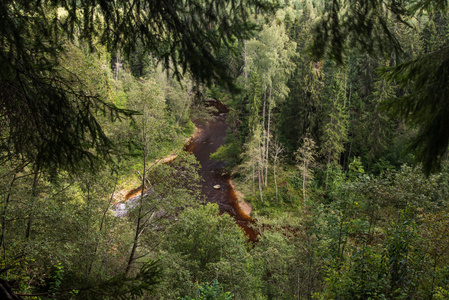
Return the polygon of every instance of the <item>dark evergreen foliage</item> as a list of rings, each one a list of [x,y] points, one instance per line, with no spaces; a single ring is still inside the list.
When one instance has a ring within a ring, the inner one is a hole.
[[[76,74],[71,74],[70,78],[63,76],[58,68],[58,59],[63,51],[63,42],[84,39],[92,46],[98,41],[107,46],[111,52],[122,51],[127,55],[135,52],[137,43],[162,62],[167,69],[171,67],[178,78],[189,70],[196,80],[209,83],[215,79],[233,88],[232,80],[225,67],[215,56],[222,47],[229,47],[237,39],[247,38],[255,27],[249,20],[249,16],[259,10],[268,10],[275,7],[265,0],[240,1],[160,1],[94,0],[72,1],[54,0],[50,1],[6,0],[0,2],[0,119],[1,125],[0,162],[16,156],[44,167],[55,169],[61,168],[73,170],[82,162],[92,166],[95,159],[107,157],[112,146],[96,119],[98,111],[110,113],[112,119],[134,113],[123,110],[103,101],[101,97],[90,94],[81,86]]]
[[[414,151],[417,159],[423,163],[424,169],[427,173],[438,170],[442,160],[444,159],[449,145],[449,85],[449,47],[424,55],[413,60],[399,65],[393,68],[384,69],[383,73],[385,77],[391,80],[395,80],[402,88],[411,91],[391,104],[394,110],[403,118],[419,129],[418,133],[416,137],[409,146],[409,150]]]
[[[323,57],[327,54],[333,59],[340,64],[344,63],[346,53],[351,49],[359,49],[368,53],[377,55],[381,54],[388,56],[395,52],[398,53],[400,49],[399,41],[388,25],[388,17],[392,14],[398,19],[403,22],[403,17],[408,14],[404,1],[388,0],[390,1],[366,0],[361,1],[353,0],[346,1],[342,0],[333,0],[325,3],[323,15],[316,23],[313,31],[315,39],[311,48],[313,56],[319,59]]]
[[[437,0],[398,1],[394,0],[384,1],[349,1],[333,0],[325,9],[324,17],[317,24],[315,30],[315,40],[312,48],[316,58],[323,58],[327,52],[332,59],[343,64],[345,55],[348,49],[357,48],[370,54],[381,54],[390,58],[392,62],[399,61],[401,46],[389,24],[389,20],[393,18],[406,25],[407,18],[423,12],[436,13],[446,13],[448,1]],[[418,162],[422,162],[426,173],[438,170],[444,155],[448,151],[449,135],[447,117],[449,110],[449,102],[447,98],[449,52],[446,41],[443,46],[434,52],[423,54],[417,58],[387,69],[383,69],[384,77],[392,81],[397,81],[402,88],[408,91],[407,95],[403,97],[392,105],[395,112],[400,116],[418,128],[419,132],[417,136],[410,144],[408,150],[413,152]]]

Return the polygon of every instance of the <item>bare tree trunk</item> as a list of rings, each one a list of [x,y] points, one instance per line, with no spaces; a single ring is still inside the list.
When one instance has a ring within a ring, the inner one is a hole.
[[[265,186],[268,186],[268,177],[269,155],[269,151],[270,133],[270,127],[271,111],[271,107],[269,107],[268,116],[268,129],[266,139],[266,152],[265,159],[266,157],[265,166]]]
[[[147,136],[146,119],[143,120],[142,129],[143,153],[143,173],[141,179],[142,183],[142,187],[140,195],[138,212],[137,217],[137,222],[135,230],[134,238],[131,251],[125,272],[126,277],[129,273],[133,263],[135,259],[135,256],[138,245],[140,235],[142,231],[142,221],[143,217],[142,213],[143,209],[143,201],[144,195],[146,188],[146,170],[148,150]],[[144,114],[143,118],[146,118]],[[145,108],[142,110],[145,111]]]
[[[290,188],[289,187],[288,182],[287,180],[286,187],[287,185],[287,190],[290,200],[290,201],[293,206],[293,200],[291,194]]]
[[[185,97],[183,104],[183,108],[179,117],[177,121],[177,125],[179,125],[186,112],[188,112],[189,106],[191,102],[192,98],[191,99],[192,88],[190,80],[188,83],[187,92],[188,97]]]
[[[120,63],[118,55],[116,58],[115,71],[115,80],[118,80],[118,76],[120,71],[119,69],[120,69],[122,64]]]
[[[86,231],[85,229],[86,235],[86,241],[91,241],[90,240],[89,234],[90,232],[90,223],[89,208],[91,200],[90,195],[90,183],[88,183],[87,186],[87,195],[86,204],[87,202],[86,209],[87,213],[86,213],[88,217],[87,218]],[[90,270],[90,264],[89,259],[86,259],[85,271],[86,281],[88,277]],[[90,247],[89,242],[87,242],[85,245],[84,249],[85,253],[89,253],[90,251]]]
[[[278,159],[280,155],[283,151],[283,147],[277,142],[276,138],[273,144],[274,149],[273,150],[274,154],[273,155],[272,153],[274,162],[273,163],[273,173],[275,186],[276,192],[276,200],[278,200],[278,191],[277,178],[276,169],[278,161]]]
[[[247,50],[246,48],[247,42],[248,41],[244,40],[244,49],[243,54],[244,64],[243,69],[244,73],[245,83],[246,84],[248,80],[248,73],[246,68],[247,64]]]
[[[306,195],[305,191],[306,187],[306,175],[308,167],[307,163],[308,162],[304,161],[304,165],[303,178],[303,199],[305,202]]]
[[[134,238],[132,247],[125,272],[126,277],[128,275],[134,261],[135,254],[138,246],[139,237],[141,233],[142,229],[141,227],[142,217],[142,208],[144,192],[146,188],[145,181],[146,158],[145,156],[147,155],[144,155],[143,173],[142,180],[142,188],[140,197],[138,206],[139,205],[137,217],[137,221]]]
[[[302,299],[301,298],[300,284],[300,280],[299,269],[297,271],[297,286],[298,296],[298,300]]]
[[[264,180],[264,170],[265,158],[266,132],[265,125],[266,105],[266,96],[264,96],[263,108],[262,119],[262,144],[260,153],[261,157],[261,163],[260,167],[262,174],[262,183]]]
[[[269,151],[270,133],[270,129],[271,115],[272,105],[270,104],[271,102],[272,87],[270,86],[269,96],[268,115],[267,133],[266,138],[266,152],[265,159],[266,157],[265,168],[265,186],[268,186],[268,175],[269,155]]]
[[[40,171],[39,167],[36,167],[33,183],[32,191],[31,196],[32,194],[32,199],[33,203],[35,203],[37,199],[37,187],[39,179],[39,175]],[[31,235],[31,231],[33,218],[33,212],[30,212],[28,219],[27,227],[26,232],[25,238],[28,240],[29,239]]]
[[[348,104],[348,124],[351,120],[351,111],[350,109],[351,105],[352,87],[352,83],[350,83],[349,91]],[[352,147],[353,137],[351,136],[350,146],[348,156],[347,163],[346,161],[342,168],[346,168],[346,163],[349,167],[351,153],[352,149]]]
[[[275,156],[273,168],[273,173],[275,186],[276,192],[276,199],[278,202],[278,188],[276,174],[276,170],[277,156]]]
[[[255,169],[254,162],[253,160],[252,167],[252,183],[253,191],[253,195],[255,195]]]
[[[344,216],[342,216],[339,226],[339,232],[338,243],[338,247],[339,259],[342,259],[345,246],[346,242],[347,241],[343,239],[343,230],[344,224],[346,217]]]
[[[346,108],[346,104],[347,96],[346,98],[347,88],[347,76],[345,72],[344,79],[344,90],[345,92],[344,103],[343,107]]]
[[[10,199],[13,186],[16,179],[16,174],[14,174],[12,181],[11,181],[7,197],[6,198],[4,208],[2,213],[1,224],[2,228],[0,246],[0,251],[3,251],[4,257],[4,268],[7,270],[6,251],[5,241],[6,237],[6,218],[8,206]]]
[[[329,171],[329,167],[331,159],[331,152],[329,152],[328,158],[326,171],[325,186],[325,191],[327,191],[328,187],[328,183]]]
[[[102,232],[105,221],[106,216],[112,203],[116,187],[117,187],[117,182],[118,178],[116,178],[116,179],[113,190],[110,197],[108,204],[104,209],[102,218],[100,222],[99,232],[101,233]],[[97,241],[94,251],[94,258],[97,253],[100,241]],[[94,261],[92,260],[89,267],[88,272],[88,274],[89,276],[93,267]]]
[[[137,222],[134,239],[130,255],[127,266],[125,272],[126,277],[128,275],[134,261],[134,259],[136,251],[141,230],[141,219],[142,207],[143,206],[139,205],[138,217]],[[143,195],[143,190],[141,193],[141,198]]]
[[[263,185],[262,181],[263,173],[263,168],[259,168],[259,190],[261,201],[263,202],[262,186]]]
[[[347,164],[349,167],[350,161],[350,160],[352,149],[353,138],[351,135],[351,138],[349,150],[348,155]],[[345,166],[344,166],[345,168],[347,167]]]

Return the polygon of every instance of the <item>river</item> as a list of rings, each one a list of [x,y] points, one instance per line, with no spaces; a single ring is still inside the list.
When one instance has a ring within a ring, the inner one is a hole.
[[[226,120],[229,109],[219,101],[209,101],[208,104],[215,107],[217,111],[213,113],[208,120],[200,119],[196,120],[192,120],[198,129],[198,133],[185,148],[185,150],[195,155],[200,164],[199,174],[202,178],[201,185],[201,191],[207,202],[217,203],[221,213],[227,213],[233,217],[235,221],[244,231],[250,241],[256,242],[258,233],[250,225],[255,221],[239,207],[237,196],[230,183],[230,175],[225,172],[226,161],[210,160],[210,154],[215,152],[224,142],[228,126]],[[114,208],[115,215],[121,217],[126,216],[129,209],[135,206],[140,198],[141,186],[129,192],[125,197],[126,201],[116,204]],[[218,189],[213,187],[219,185]]]
[[[208,202],[217,203],[221,213],[228,213],[234,218],[236,223],[244,230],[250,241],[256,241],[257,237],[257,233],[250,225],[253,221],[249,216],[245,214],[239,206],[236,194],[230,183],[230,176],[225,171],[226,162],[222,161],[217,161],[210,159],[210,154],[215,152],[224,142],[228,126],[226,120],[228,108],[219,101],[209,101],[209,105],[216,108],[217,112],[213,113],[210,120],[192,120],[199,130],[199,134],[186,146],[186,150],[195,155],[201,166],[199,173],[203,179],[202,184],[202,193]],[[217,185],[221,187],[218,189],[213,187]]]

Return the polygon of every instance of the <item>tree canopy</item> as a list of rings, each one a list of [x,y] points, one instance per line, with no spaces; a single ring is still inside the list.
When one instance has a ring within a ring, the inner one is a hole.
[[[75,0],[0,0],[0,298],[125,299],[449,299],[449,173],[447,103],[449,15],[445,3],[435,1],[353,0],[282,0],[275,14],[262,13],[274,7],[268,1],[178,0],[173,1]],[[421,165],[411,168],[414,157],[427,163],[428,172],[442,161],[442,171],[425,176]],[[415,154],[400,155],[414,137]]]
[[[449,145],[449,130],[446,116],[449,109],[449,98],[447,98],[447,67],[449,60],[449,44],[445,41],[441,46],[411,60],[402,54],[402,45],[398,35],[392,25],[392,20],[397,20],[408,27],[415,19],[426,15],[443,14],[447,12],[448,2],[444,0],[386,1],[372,1],[335,0],[325,3],[323,16],[316,24],[314,32],[315,38],[314,43],[311,48],[314,56],[319,59],[327,55],[339,63],[344,63],[346,55],[350,49],[359,49],[370,54],[384,56],[390,60],[390,67],[381,69],[384,78],[395,81],[400,85],[404,92],[397,102],[392,103],[391,108],[405,120],[418,128],[418,134],[410,144],[408,149],[414,152],[416,159],[423,164],[426,173],[438,170]]]
[[[61,69],[60,63],[67,42],[87,41],[93,51],[98,44],[105,45],[110,52],[121,52],[128,56],[135,51],[138,41],[143,47],[143,53],[149,53],[178,78],[188,71],[197,81],[209,83],[215,81],[234,87],[225,67],[216,56],[223,47],[231,47],[234,42],[250,36],[255,26],[249,18],[260,11],[269,11],[275,7],[269,0],[202,1],[194,0],[183,1],[103,0],[65,1],[61,0],[5,0],[0,3],[0,121],[1,127],[0,162],[14,158],[35,163],[41,167],[55,169],[61,168],[74,170],[81,164],[92,166],[98,157],[106,157],[111,153],[112,145],[97,120],[98,111],[107,114],[113,119],[131,115],[136,112],[117,108],[96,91],[89,90],[75,72]]]

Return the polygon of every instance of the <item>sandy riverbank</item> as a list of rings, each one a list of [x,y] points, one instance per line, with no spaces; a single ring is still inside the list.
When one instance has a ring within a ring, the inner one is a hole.
[[[114,203],[117,204],[125,201],[135,196],[141,192],[141,186],[130,191],[128,188],[124,188],[115,192],[114,199]],[[178,149],[167,156],[163,158],[155,160],[149,165],[148,169],[162,163],[165,164],[171,162],[177,158],[178,154],[174,154],[182,150]],[[202,132],[202,130],[196,126],[195,126],[194,130],[191,136],[187,137],[184,142],[184,147],[186,147],[190,142],[198,137]],[[136,186],[142,183],[137,179],[133,185]],[[130,184],[128,181],[128,185]]]
[[[244,195],[242,192],[237,189],[235,182],[234,182],[231,180],[229,180],[229,182],[235,193],[237,197],[238,204],[240,208],[249,218],[253,208],[250,203],[246,202],[244,199]]]

